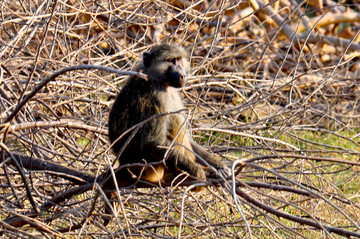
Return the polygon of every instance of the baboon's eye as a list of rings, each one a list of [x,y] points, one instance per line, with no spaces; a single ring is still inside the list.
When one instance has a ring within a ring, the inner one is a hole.
[[[181,57],[177,57],[179,58],[168,59],[167,61],[168,61],[175,65],[178,65],[181,60]]]
[[[173,59],[167,59],[167,61],[175,65],[176,63],[176,58],[171,58]]]

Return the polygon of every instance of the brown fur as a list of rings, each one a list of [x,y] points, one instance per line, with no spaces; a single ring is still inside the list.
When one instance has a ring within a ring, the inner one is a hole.
[[[143,169],[136,167],[118,172],[116,177],[125,180],[132,174],[142,179],[153,183],[168,182],[184,171],[198,179],[206,180],[206,173],[200,163],[200,158],[205,160],[212,166],[218,169],[226,169],[223,163],[211,155],[204,149],[193,141],[189,133],[186,122],[186,114],[180,113],[163,114],[169,112],[175,112],[184,109],[178,89],[184,86],[186,74],[189,68],[188,54],[183,48],[167,44],[163,44],[154,47],[150,52],[144,53],[143,65],[138,69],[148,75],[148,80],[135,77],[130,77],[116,99],[110,113],[109,120],[109,136],[115,152],[121,165],[136,163],[160,163]],[[125,134],[128,129],[137,125],[137,124],[141,125]]]

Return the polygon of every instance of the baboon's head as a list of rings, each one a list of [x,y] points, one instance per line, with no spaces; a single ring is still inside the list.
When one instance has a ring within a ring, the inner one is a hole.
[[[179,88],[184,86],[186,82],[186,75],[189,69],[188,52],[181,47],[173,45],[167,44],[162,44],[156,46],[152,48],[150,52],[144,53],[143,58],[143,62],[145,74],[147,74],[149,80],[154,81],[159,81],[167,87],[168,86]]]

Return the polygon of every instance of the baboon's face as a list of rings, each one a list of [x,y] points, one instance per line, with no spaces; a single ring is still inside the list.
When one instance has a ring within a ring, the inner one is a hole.
[[[167,61],[171,63],[166,74],[169,82],[168,84],[173,87],[179,88],[184,86],[186,82],[186,76],[188,69],[188,64],[189,66],[188,60],[182,57],[177,57],[179,58],[174,58]]]
[[[175,46],[166,44],[162,44],[153,48],[150,52],[144,53],[144,57],[143,61],[145,69],[145,73],[147,74],[149,79],[155,81],[161,81],[166,87],[169,86],[179,88],[184,86],[186,82],[186,75],[189,69],[188,53],[184,49],[180,47]]]

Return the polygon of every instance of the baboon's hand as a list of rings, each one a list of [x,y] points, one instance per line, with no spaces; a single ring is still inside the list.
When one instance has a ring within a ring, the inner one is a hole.
[[[218,169],[218,171],[222,176],[226,178],[226,177],[231,176],[232,172],[231,173],[231,168],[227,166],[224,165],[224,167],[220,169]]]
[[[220,178],[221,176],[223,177],[227,177],[231,175],[231,169],[227,166],[224,164],[222,164],[215,168],[216,170],[215,172],[214,169],[208,169],[206,173],[207,177],[210,178]]]

